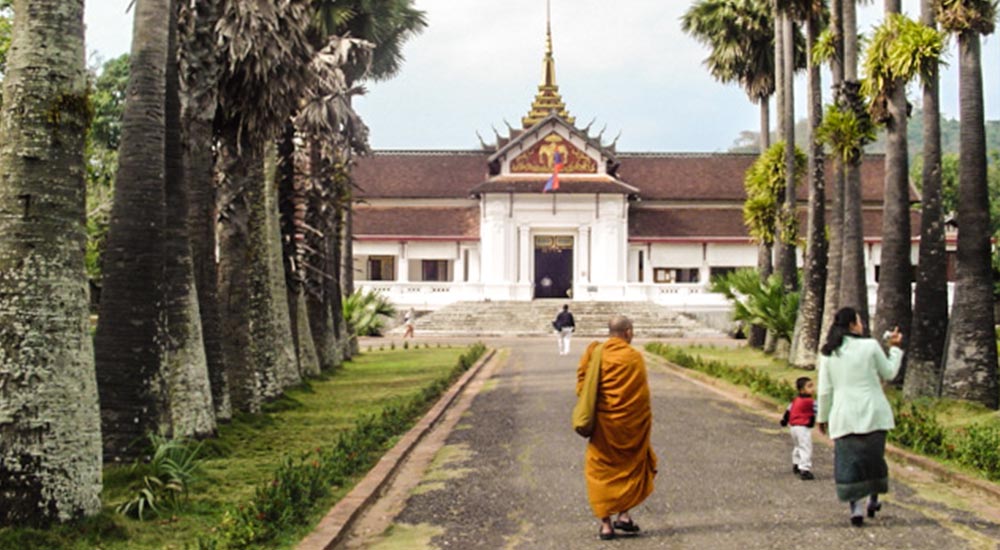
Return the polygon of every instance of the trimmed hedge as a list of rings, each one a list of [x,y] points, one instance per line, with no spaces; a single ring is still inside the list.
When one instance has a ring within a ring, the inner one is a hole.
[[[797,394],[795,388],[787,381],[776,379],[765,372],[756,369],[735,367],[720,361],[706,361],[695,355],[691,355],[676,347],[660,343],[654,342],[646,345],[646,350],[662,357],[684,368],[695,370],[726,381],[749,388],[753,392],[771,397],[783,402],[790,402]]]

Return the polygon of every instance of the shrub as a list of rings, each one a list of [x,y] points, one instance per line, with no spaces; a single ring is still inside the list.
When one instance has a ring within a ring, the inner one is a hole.
[[[379,336],[384,327],[387,319],[393,317],[396,313],[396,309],[386,297],[375,291],[365,292],[358,290],[343,299],[342,309],[344,318],[356,335],[363,336]]]
[[[956,459],[961,463],[981,471],[990,480],[1000,480],[1000,427],[974,424],[965,429],[963,435],[956,439],[954,454]]]
[[[789,401],[795,397],[797,390],[787,381],[775,379],[765,372],[750,368],[738,368],[719,361],[705,361],[700,357],[692,355],[672,346],[654,342],[646,345],[647,351],[661,356],[682,367],[698,371],[748,388],[753,392],[775,398],[782,402]]]
[[[888,438],[892,442],[909,448],[919,453],[933,456],[942,455],[945,450],[945,431],[931,408],[923,402],[905,402],[898,397],[891,403],[895,413],[896,428],[888,432]]]

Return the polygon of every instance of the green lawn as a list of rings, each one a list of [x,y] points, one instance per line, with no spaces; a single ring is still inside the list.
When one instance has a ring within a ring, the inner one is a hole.
[[[358,418],[379,413],[387,405],[402,403],[419,395],[423,389],[450,375],[465,347],[369,351],[336,370],[288,392],[286,396],[268,405],[265,414],[243,415],[220,428],[219,437],[206,443],[202,479],[191,488],[190,503],[176,514],[141,522],[114,514],[114,508],[133,494],[135,478],[129,467],[107,467],[104,474],[105,484],[102,500],[105,508],[101,516],[78,525],[54,528],[47,531],[0,529],[0,547],[27,550],[35,548],[102,549],[175,549],[196,548],[196,540],[218,526],[226,510],[249,501],[257,487],[271,479],[274,472],[285,456],[298,456],[304,452],[332,446],[340,433],[354,426]],[[268,548],[292,548],[311,528],[306,526],[269,543]],[[314,519],[318,519],[351,488],[337,487],[317,508]]]

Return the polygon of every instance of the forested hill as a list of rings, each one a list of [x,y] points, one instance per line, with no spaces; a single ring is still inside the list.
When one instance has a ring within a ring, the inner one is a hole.
[[[910,158],[914,159],[920,156],[923,143],[923,128],[921,110],[915,107],[908,123],[908,145]],[[959,120],[942,117],[941,126],[942,145],[944,153],[959,153]],[[759,132],[743,131],[728,151],[732,152],[757,152]],[[987,147],[987,152],[1000,151],[1000,120],[986,121]],[[805,141],[808,131],[806,119],[800,119],[796,125],[796,144],[805,150]],[[880,131],[878,140],[865,148],[870,153],[880,153],[884,152],[885,133]]]

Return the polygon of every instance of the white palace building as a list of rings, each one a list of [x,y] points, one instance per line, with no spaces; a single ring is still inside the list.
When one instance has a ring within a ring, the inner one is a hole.
[[[743,224],[744,174],[756,158],[753,154],[617,152],[576,127],[558,92],[550,34],[543,62],[543,81],[521,128],[479,150],[378,151],[358,161],[353,171],[360,201],[353,213],[355,286],[380,291],[397,304],[431,310],[458,301],[526,301],[548,297],[578,301],[652,301],[681,310],[708,311],[726,307],[724,299],[706,290],[712,274],[756,265],[757,249]],[[869,156],[862,163],[863,220],[868,279],[872,303],[879,263],[884,171],[882,156]],[[558,190],[543,193],[557,154],[562,160]],[[913,258],[915,263],[920,220],[915,212],[910,224],[914,235]],[[804,209],[807,189],[799,190],[800,209]]]

